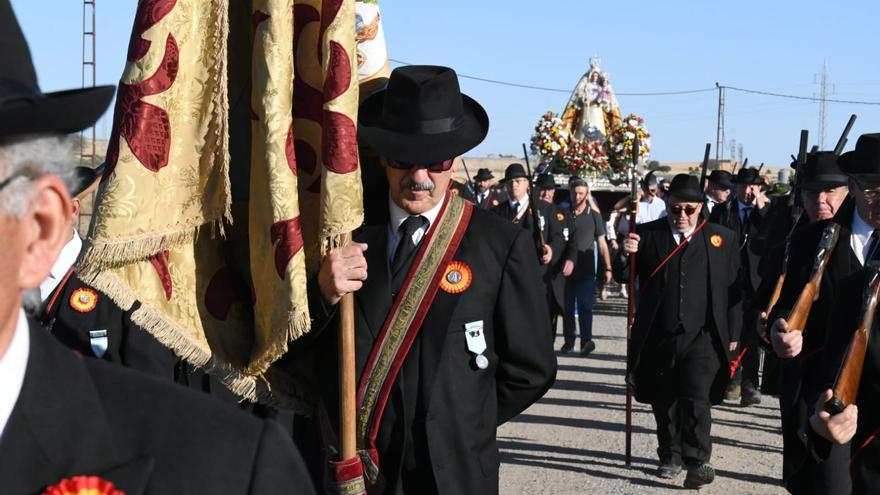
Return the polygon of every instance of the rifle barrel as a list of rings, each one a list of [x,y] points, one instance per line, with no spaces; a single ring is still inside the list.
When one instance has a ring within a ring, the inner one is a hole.
[[[857,114],[852,114],[849,119],[839,139],[837,144],[834,149],[834,155],[840,155],[848,139],[848,135],[850,132],[857,118]]]

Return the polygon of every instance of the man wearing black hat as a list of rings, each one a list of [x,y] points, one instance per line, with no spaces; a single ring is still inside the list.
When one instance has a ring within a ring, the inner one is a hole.
[[[630,253],[637,253],[637,274],[640,291],[630,345],[627,379],[638,401],[651,404],[657,423],[659,466],[657,473],[662,478],[675,478],[684,465],[689,469],[683,486],[696,489],[714,480],[714,468],[709,464],[711,452],[711,405],[721,402],[729,377],[730,350],[738,339],[737,329],[728,326],[731,314],[740,311],[738,275],[739,259],[736,234],[727,228],[700,219],[704,196],[698,178],[680,173],[671,181],[667,205],[667,217],[641,225],[637,234],[629,234],[615,263],[618,272],[626,271]]]
[[[323,303],[309,311],[315,320],[310,340],[295,342],[282,366],[298,366],[311,362],[316,391],[330,432],[338,420],[336,304],[345,293],[355,292],[355,321],[359,427],[357,443],[365,453],[356,467],[362,467],[371,493],[497,493],[499,460],[495,426],[511,419],[543,395],[554,380],[556,368],[544,289],[534,281],[540,277],[534,243],[528,232],[445,192],[455,159],[481,142],[488,131],[488,116],[477,102],[461,93],[454,70],[435,66],[405,66],[393,70],[387,88],[366,98],[359,110],[359,140],[379,153],[388,182],[388,196],[376,204],[365,204],[366,218],[376,218],[354,233],[353,244],[330,252],[321,267],[316,281]],[[322,453],[333,452],[333,441],[316,421],[301,440],[317,481],[323,480],[328,466]]]
[[[875,232],[880,225],[880,207],[874,199],[880,183],[880,147],[874,147],[880,140],[880,135],[869,134],[859,137],[855,150],[844,154],[837,159],[840,170],[847,175],[850,198],[844,201],[833,217],[810,224],[793,237],[789,267],[779,300],[769,321],[773,322],[770,332],[775,352],[787,360],[784,367],[783,385],[793,387],[800,381],[799,388],[783,404],[785,444],[784,477],[786,483],[792,493],[850,493],[849,483],[850,445],[829,448],[823,462],[817,464],[811,453],[811,437],[807,419],[812,415],[816,401],[828,386],[820,369],[829,340],[836,339],[840,332],[849,333],[852,329],[839,324],[840,320],[831,319],[835,309],[843,303],[842,282],[862,268],[867,260],[878,255]],[[820,239],[826,227],[832,223],[839,226],[838,241],[832,252],[820,285],[818,297],[811,310],[803,332],[790,330],[785,319],[810,277]],[[827,153],[814,159],[819,163],[831,161],[832,153]],[[819,209],[825,217],[831,212],[830,207],[824,206]]]
[[[561,232],[564,242],[564,246],[560,256],[556,256],[549,268],[551,282],[549,287],[548,300],[552,323],[551,327],[555,332],[557,317],[563,313],[564,307],[564,295],[566,279],[573,272],[576,255],[576,247],[572,234],[575,229],[569,212],[554,203],[556,190],[555,178],[550,174],[540,174],[535,181],[535,186],[538,191],[538,199],[550,207],[551,213],[547,218],[551,224],[551,231]]]
[[[725,226],[737,233],[740,244],[740,281],[742,288],[743,310],[750,308],[750,302],[761,282],[759,266],[766,242],[768,206],[762,193],[764,182],[757,169],[744,167],[739,170],[734,181],[736,185],[735,199],[713,209],[708,221]],[[762,349],[757,343],[754,325],[743,315],[738,315],[737,319],[730,324],[742,327],[737,332],[743,334],[738,353],[744,353],[740,359],[741,365],[736,371],[726,398],[731,401],[740,398],[740,405],[747,406],[760,403],[761,395],[758,386],[758,371]]]
[[[720,169],[716,169],[711,172],[707,178],[705,194],[705,204],[709,214],[711,214],[716,205],[726,203],[729,199],[731,190],[733,186],[731,173]]]
[[[491,209],[507,199],[500,193],[500,188],[493,188],[491,182],[494,177],[489,168],[480,168],[477,173],[473,178],[475,186],[475,204],[480,207],[486,209]]]
[[[25,314],[25,307],[33,311],[40,305],[39,288],[70,236],[72,204],[62,175],[73,151],[61,136],[90,127],[109,106],[114,87],[101,87],[44,94],[39,91],[29,52],[8,0],[0,0],[0,237],[5,244],[0,263],[0,419],[0,492],[11,495],[42,493],[123,493],[134,494],[201,493],[314,493],[296,449],[276,423],[259,420],[209,398],[120,367],[71,352]]]

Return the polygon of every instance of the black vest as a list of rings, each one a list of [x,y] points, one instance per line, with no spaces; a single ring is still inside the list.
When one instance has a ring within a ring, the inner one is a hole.
[[[655,321],[664,333],[680,333],[679,327],[683,328],[684,333],[697,333],[705,326],[709,302],[708,258],[702,231],[700,231],[666,263],[666,282],[661,301]]]

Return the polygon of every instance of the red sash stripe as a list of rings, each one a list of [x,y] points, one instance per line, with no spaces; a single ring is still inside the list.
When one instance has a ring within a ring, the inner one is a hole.
[[[673,249],[661,263],[654,269],[649,278],[653,278],[672,257],[682,248],[688,243],[689,243],[691,238],[695,235],[704,227],[707,222],[708,221],[704,218],[695,230],[689,235]]]

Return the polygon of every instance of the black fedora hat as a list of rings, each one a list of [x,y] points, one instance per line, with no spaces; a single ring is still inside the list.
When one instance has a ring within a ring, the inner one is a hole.
[[[848,179],[846,175],[840,167],[838,163],[839,158],[833,151],[821,151],[808,154],[806,161],[801,170],[801,182],[800,187],[806,190],[819,191],[831,188],[847,185]]]
[[[758,170],[754,168],[743,167],[738,171],[736,176],[733,180],[733,183],[747,185],[761,185],[766,184],[758,172]]]
[[[71,173],[72,175],[68,185],[72,197],[78,197],[90,189],[101,177],[106,165],[106,161],[94,169],[90,167],[82,166],[76,166]]]
[[[503,181],[507,181],[512,179],[521,178],[528,178],[525,169],[522,164],[518,163],[512,163],[505,169],[505,173]]]
[[[710,182],[716,185],[726,189],[731,189],[733,185],[732,180],[733,177],[731,173],[723,170],[716,169],[711,172],[707,178]]]
[[[859,137],[854,150],[843,154],[839,157],[838,162],[839,166],[843,172],[864,182],[869,182],[873,184],[880,183],[880,133],[874,133],[870,134],[864,134]]]
[[[703,202],[703,192],[700,186],[698,177],[687,174],[677,174],[671,181],[667,195],[673,197],[686,201],[695,202]]]
[[[490,180],[494,178],[494,176],[488,168],[480,168],[477,173],[472,180],[479,181]]]
[[[104,112],[112,99],[115,88],[111,86],[70,90],[43,94],[39,88],[29,49],[11,6],[9,0],[0,0],[0,139],[27,134],[65,134],[80,131],[93,125]]]
[[[556,183],[554,177],[550,174],[541,174],[537,176],[535,183],[536,187],[540,190],[547,190],[556,188]]]
[[[458,156],[478,145],[486,136],[489,126],[489,119],[484,109],[473,99],[461,93],[456,72],[448,67],[411,65],[397,68],[391,73],[387,88],[368,97],[359,107],[358,136],[361,142],[375,149],[380,155],[396,161],[420,164],[435,163]]]

